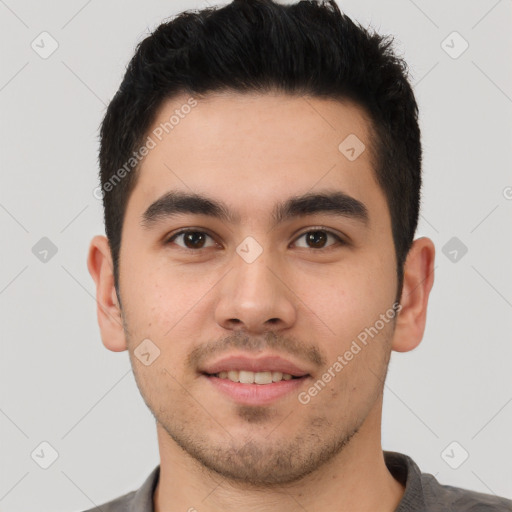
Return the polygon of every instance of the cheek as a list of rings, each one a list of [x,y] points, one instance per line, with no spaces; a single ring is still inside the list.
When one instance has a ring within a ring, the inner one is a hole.
[[[319,327],[312,336],[323,350],[326,357],[326,372],[329,367],[336,376],[329,381],[325,393],[332,393],[332,400],[338,398],[346,404],[372,393],[378,382],[376,377],[368,373],[368,368],[374,368],[374,372],[383,365],[388,348],[392,325],[390,320],[384,324],[380,319],[380,315],[389,312],[394,300],[395,276],[388,263],[384,263],[377,258],[365,261],[360,257],[358,264],[351,264],[328,274],[310,276],[308,281],[303,283],[301,292],[307,305],[302,326],[306,329],[307,323],[313,322]],[[316,315],[320,318],[322,322],[317,322]]]
[[[164,335],[193,305],[201,295],[201,289],[198,288],[199,284],[179,270],[156,259],[147,258],[143,263],[141,257],[141,264],[136,267],[132,265],[128,271],[128,264],[123,284],[123,294],[126,298],[125,303],[129,305],[130,317],[137,328],[146,328],[150,326],[154,329],[159,329],[159,334]]]
[[[345,340],[355,335],[370,323],[373,324],[380,314],[385,313],[392,305],[395,297],[396,277],[394,269],[389,262],[385,262],[379,258],[360,257],[356,260],[316,272],[304,273],[293,285],[294,290],[307,307],[305,313],[308,318],[314,313],[322,321],[327,333],[333,334],[339,339]]]
[[[208,323],[207,315],[213,316],[210,292],[217,279],[210,275],[201,277],[156,265],[150,266],[150,271],[140,272],[132,276],[125,288],[128,325],[132,339],[132,349],[136,348],[138,340],[148,338],[156,344],[160,351],[159,361],[172,375],[179,377],[183,371],[183,363],[191,348],[191,344],[204,340],[204,332]]]

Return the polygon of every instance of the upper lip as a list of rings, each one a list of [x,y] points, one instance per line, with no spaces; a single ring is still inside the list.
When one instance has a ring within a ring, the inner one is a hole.
[[[297,377],[301,377],[309,374],[309,372],[288,360],[276,355],[269,355],[257,357],[253,357],[245,355],[228,355],[206,365],[199,370],[203,373],[214,374],[222,371],[239,370],[244,370],[256,372],[273,371],[289,374]]]

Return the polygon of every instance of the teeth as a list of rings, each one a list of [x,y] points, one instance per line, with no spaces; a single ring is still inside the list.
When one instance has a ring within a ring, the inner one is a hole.
[[[254,383],[259,384],[268,384],[273,382],[272,376],[272,372],[268,371],[264,371],[266,372],[260,372],[254,373]]]
[[[228,379],[233,381],[234,382],[239,382],[239,372],[237,371],[228,371],[227,376]]]
[[[255,372],[245,371],[239,371],[239,381],[240,383],[249,384],[254,383]]]
[[[283,373],[281,372],[275,371],[273,372],[272,373],[272,380],[273,382],[277,382],[281,380],[283,376]]]
[[[269,371],[255,372],[242,370],[238,371],[234,370],[229,371],[222,371],[215,375],[219,378],[224,379],[228,379],[234,382],[238,382],[246,384],[250,384],[254,383],[259,384],[269,384],[273,382],[278,382],[282,380],[291,380],[293,375],[275,371]]]

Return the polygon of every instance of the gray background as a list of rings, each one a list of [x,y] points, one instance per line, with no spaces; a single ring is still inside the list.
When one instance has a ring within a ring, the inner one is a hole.
[[[136,44],[165,18],[185,9],[206,6],[206,1],[68,1],[0,0],[0,45],[1,166],[0,215],[2,242],[0,274],[1,344],[0,369],[0,511],[70,511],[87,509],[138,487],[159,461],[154,422],[136,387],[127,353],[111,353],[102,346],[96,319],[95,289],[86,267],[87,246],[94,234],[104,233],[101,204],[91,193],[97,184],[97,133],[106,106],[116,91]],[[428,236],[436,243],[436,278],[430,301],[426,333],[420,346],[413,353],[393,353],[385,394],[382,447],[410,454],[425,473],[429,472],[445,483],[512,498],[512,384],[511,380],[512,234],[511,114],[512,110],[512,1],[351,1],[338,2],[344,11],[362,24],[396,36],[398,50],[408,60],[420,110],[424,149],[424,196],[418,236]],[[45,60],[31,48],[32,40],[48,50],[51,42],[38,36],[45,30],[58,42],[58,49]],[[58,248],[42,262],[36,255],[45,236]],[[58,453],[58,458],[47,470],[40,467],[52,453],[40,442],[47,441]],[[467,50],[456,58],[464,44],[455,31],[470,44]],[[455,245],[442,248],[455,236]],[[462,255],[461,242],[469,249]]]

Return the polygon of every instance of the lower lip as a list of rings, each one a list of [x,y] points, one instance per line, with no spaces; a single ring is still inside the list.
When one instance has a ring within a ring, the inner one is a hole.
[[[276,382],[269,384],[246,384],[234,382],[228,379],[223,379],[213,376],[209,376],[203,375],[214,387],[234,400],[238,403],[250,405],[266,405],[295,391],[302,386],[308,377],[304,377]]]

